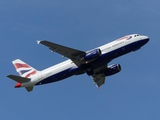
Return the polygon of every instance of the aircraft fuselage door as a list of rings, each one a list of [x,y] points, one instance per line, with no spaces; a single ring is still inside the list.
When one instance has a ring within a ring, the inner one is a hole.
[[[130,39],[126,39],[125,42],[126,44],[130,43]]]
[[[125,42],[126,44],[130,43],[132,36],[127,36]]]

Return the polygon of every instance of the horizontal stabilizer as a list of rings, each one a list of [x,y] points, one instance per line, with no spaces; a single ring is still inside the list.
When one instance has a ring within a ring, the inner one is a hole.
[[[33,90],[33,86],[29,87],[25,87],[28,92],[31,92]]]
[[[22,83],[29,82],[31,80],[28,78],[26,78],[14,75],[8,75],[7,77],[17,82]]]

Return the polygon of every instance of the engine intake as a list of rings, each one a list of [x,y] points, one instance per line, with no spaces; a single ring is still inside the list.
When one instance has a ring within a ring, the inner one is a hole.
[[[96,49],[92,50],[86,53],[86,54],[83,58],[82,60],[89,62],[94,60],[100,57],[101,55],[101,50],[99,49]]]
[[[109,66],[108,67],[105,71],[104,69],[104,72],[105,76],[110,76],[115,74],[121,71],[121,67],[120,64],[114,64]]]

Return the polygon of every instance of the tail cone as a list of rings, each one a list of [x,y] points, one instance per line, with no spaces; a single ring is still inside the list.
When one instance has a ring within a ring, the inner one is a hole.
[[[17,88],[21,87],[21,83],[17,83],[16,85],[15,83],[15,88]]]

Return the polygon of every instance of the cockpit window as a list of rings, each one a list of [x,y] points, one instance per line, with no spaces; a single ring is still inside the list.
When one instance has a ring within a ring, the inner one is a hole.
[[[135,37],[139,36],[141,35],[137,34],[135,35],[133,36]]]

